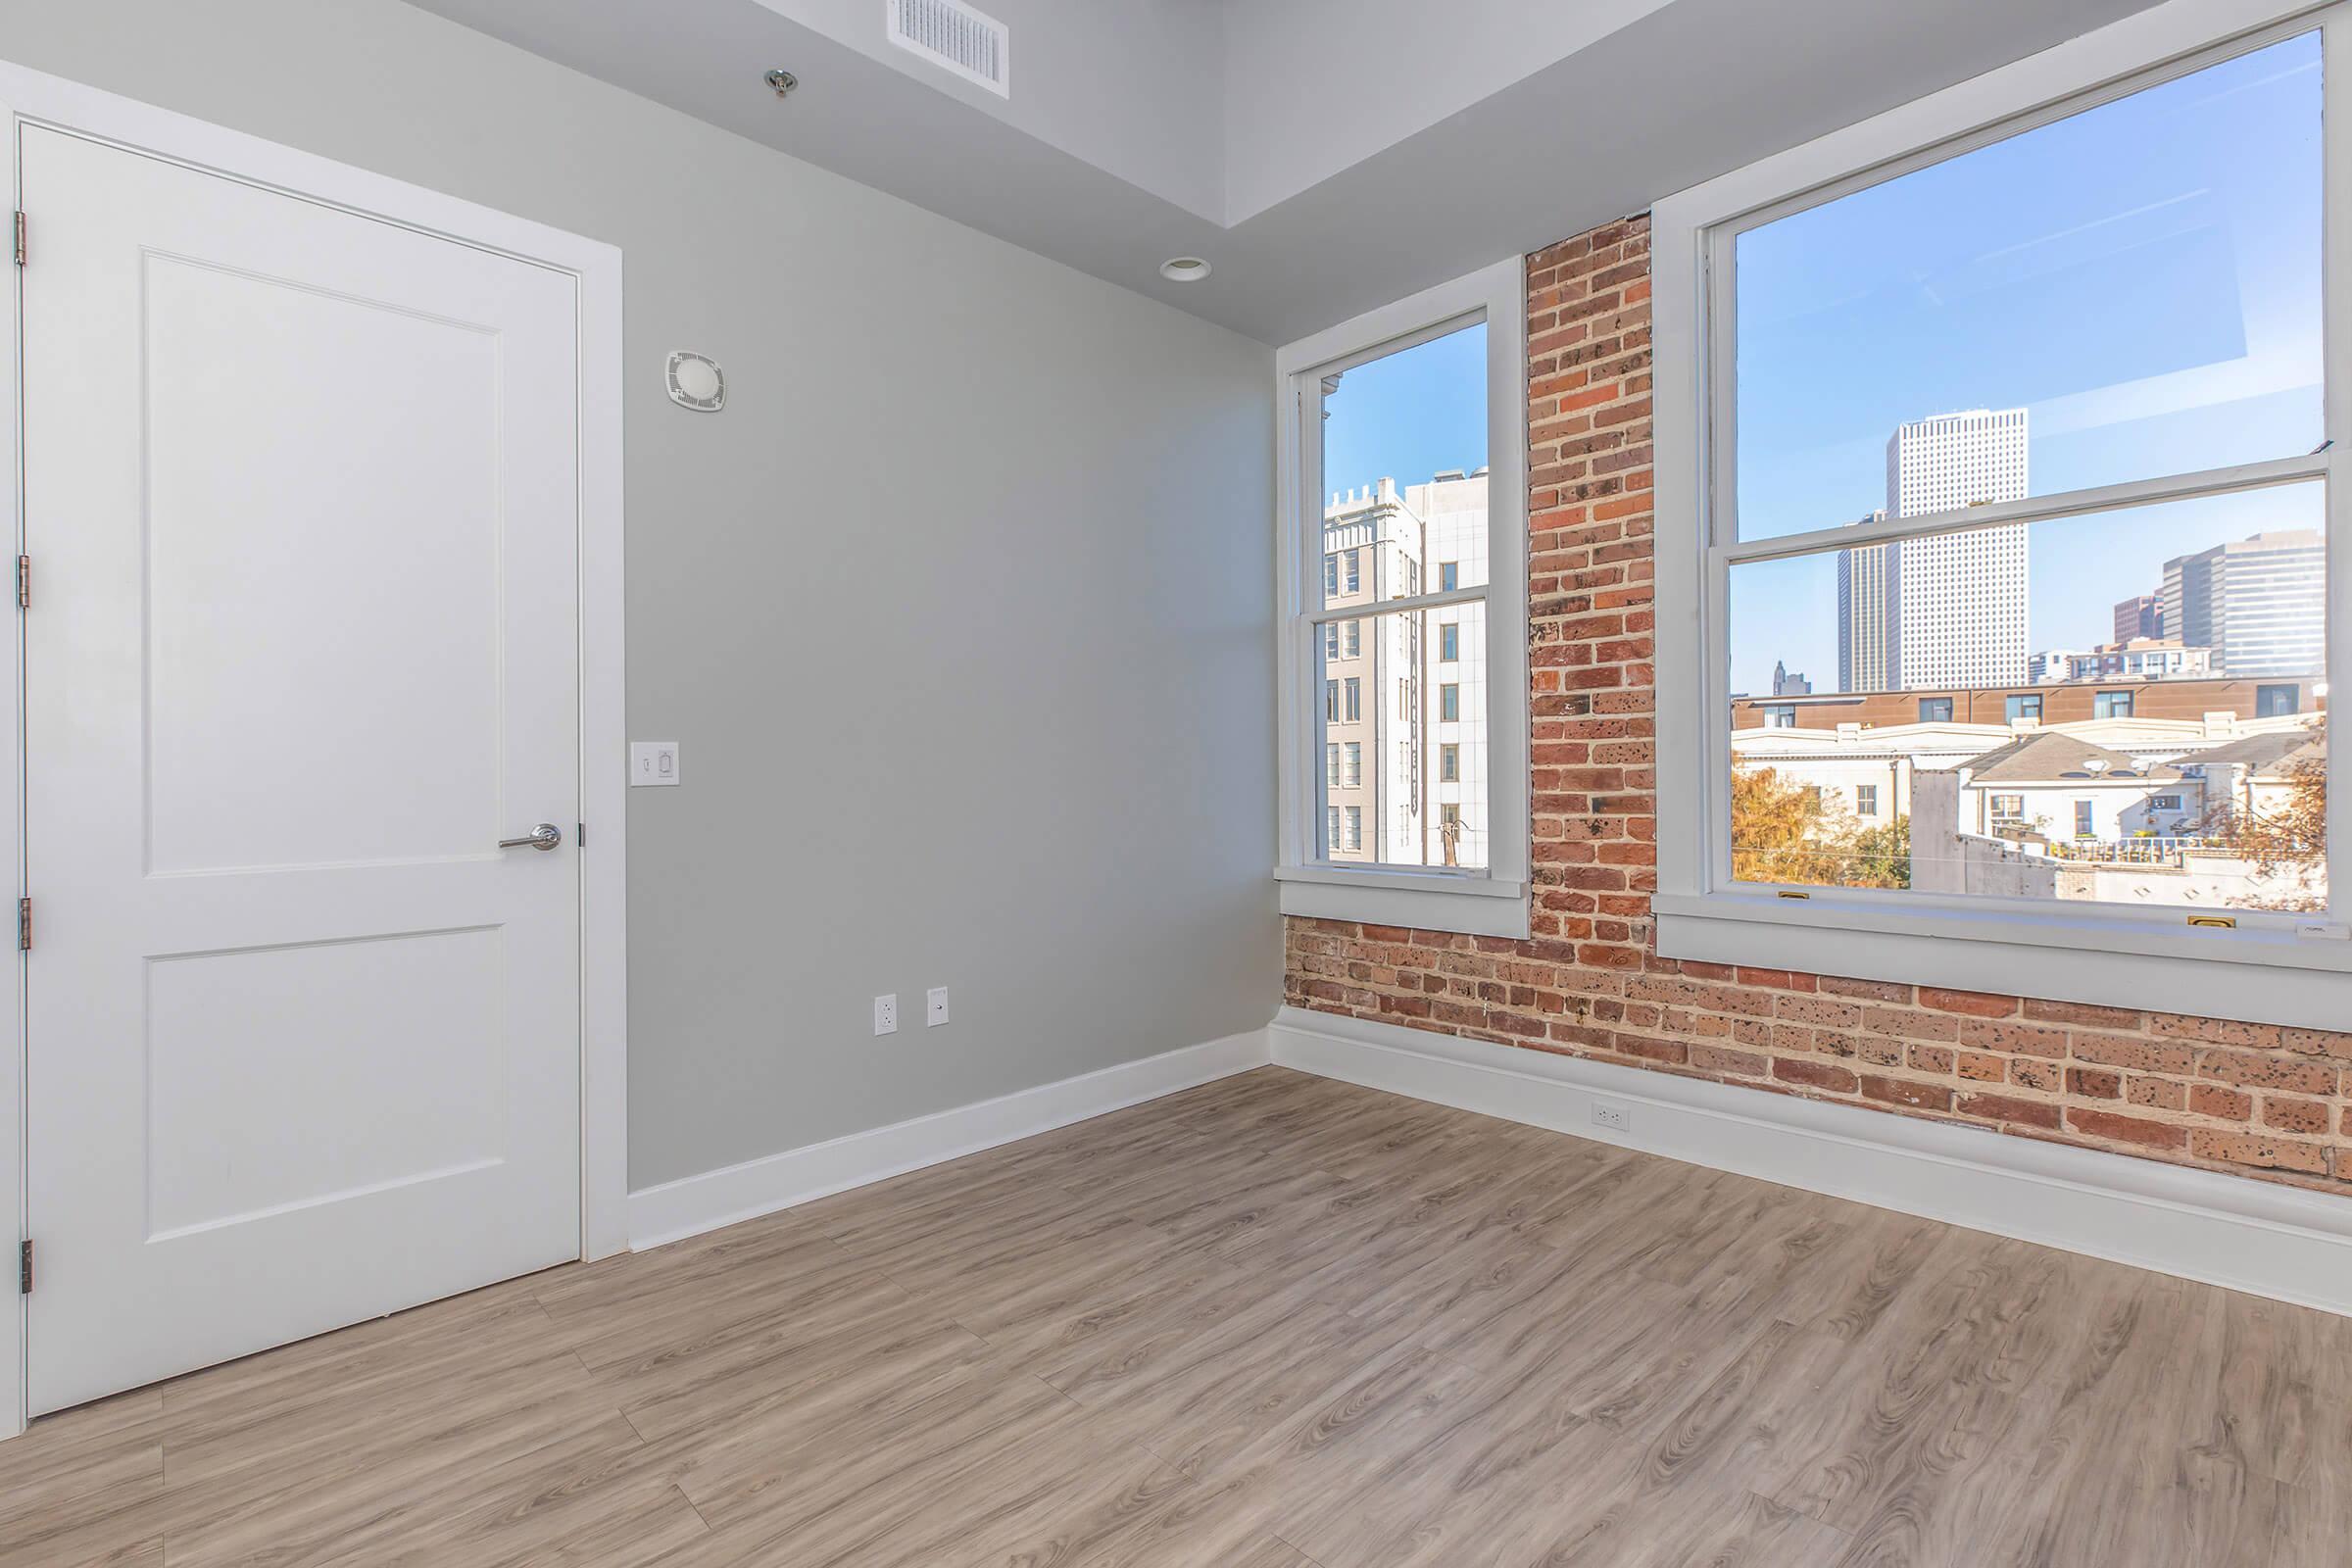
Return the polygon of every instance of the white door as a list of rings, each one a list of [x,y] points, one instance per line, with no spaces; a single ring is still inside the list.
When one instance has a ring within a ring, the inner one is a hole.
[[[27,886],[35,910],[27,971],[27,1206],[37,1284],[28,1301],[29,1407],[43,1412],[579,1255],[576,515],[577,310],[570,276],[289,196],[49,130],[24,130],[23,197],[39,234],[24,278],[25,521],[35,595],[25,615]],[[563,833],[555,851],[497,847],[545,821]]]

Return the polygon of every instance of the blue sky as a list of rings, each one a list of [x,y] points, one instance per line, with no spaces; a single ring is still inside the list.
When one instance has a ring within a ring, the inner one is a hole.
[[[2315,33],[2273,46],[1750,230],[1738,239],[1740,524],[1744,537],[1772,536],[1853,520],[1886,504],[1885,444],[1899,422],[1975,407],[2029,409],[2031,489],[2038,494],[2306,452],[2320,443],[2320,51]],[[2086,647],[2109,636],[2114,601],[2158,587],[2165,559],[2272,527],[2316,526],[2316,497],[2298,489],[2036,526],[2031,540],[2029,641],[2034,648]],[[1325,492],[1487,463],[1481,327],[1348,371],[1327,407]],[[1836,684],[1835,556],[1743,570],[1734,584],[1733,690],[1765,690],[1776,659],[1809,674],[1821,691]]]
[[[1427,482],[1436,472],[1451,468],[1472,471],[1489,464],[1486,397],[1486,327],[1481,323],[1345,372],[1338,390],[1326,401],[1324,493],[1368,486],[1387,476],[1403,486]]]

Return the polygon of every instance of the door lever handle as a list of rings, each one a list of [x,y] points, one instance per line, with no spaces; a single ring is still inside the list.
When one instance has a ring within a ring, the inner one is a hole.
[[[563,836],[560,828],[556,824],[543,822],[539,824],[526,836],[498,840],[498,847],[502,849],[528,847],[544,852],[554,850],[562,842]]]

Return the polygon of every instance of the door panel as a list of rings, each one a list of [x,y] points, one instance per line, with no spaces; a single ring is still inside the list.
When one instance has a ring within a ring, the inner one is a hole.
[[[532,265],[58,132],[27,128],[21,147],[26,207],[41,213],[41,260],[24,273],[26,533],[41,592],[25,618],[27,866],[40,938],[27,965],[27,1201],[42,1267],[28,1309],[30,1406],[41,1412],[573,1257],[579,1238],[576,632],[577,336],[573,279]],[[556,852],[496,848],[543,820],[564,830]]]

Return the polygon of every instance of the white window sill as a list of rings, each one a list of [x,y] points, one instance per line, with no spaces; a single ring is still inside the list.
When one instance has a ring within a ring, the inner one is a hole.
[[[1481,876],[1384,869],[1346,869],[1319,865],[1276,867],[1281,912],[1291,915],[1525,940],[1530,931],[1525,883]]]
[[[1814,897],[1803,902],[1749,894],[1659,894],[1652,896],[1660,956],[2312,1028],[2343,1029],[2352,1013],[2352,942],[2340,935],[2305,936],[2274,925],[2218,930],[2153,924],[2142,919],[1888,908],[1884,902]]]

